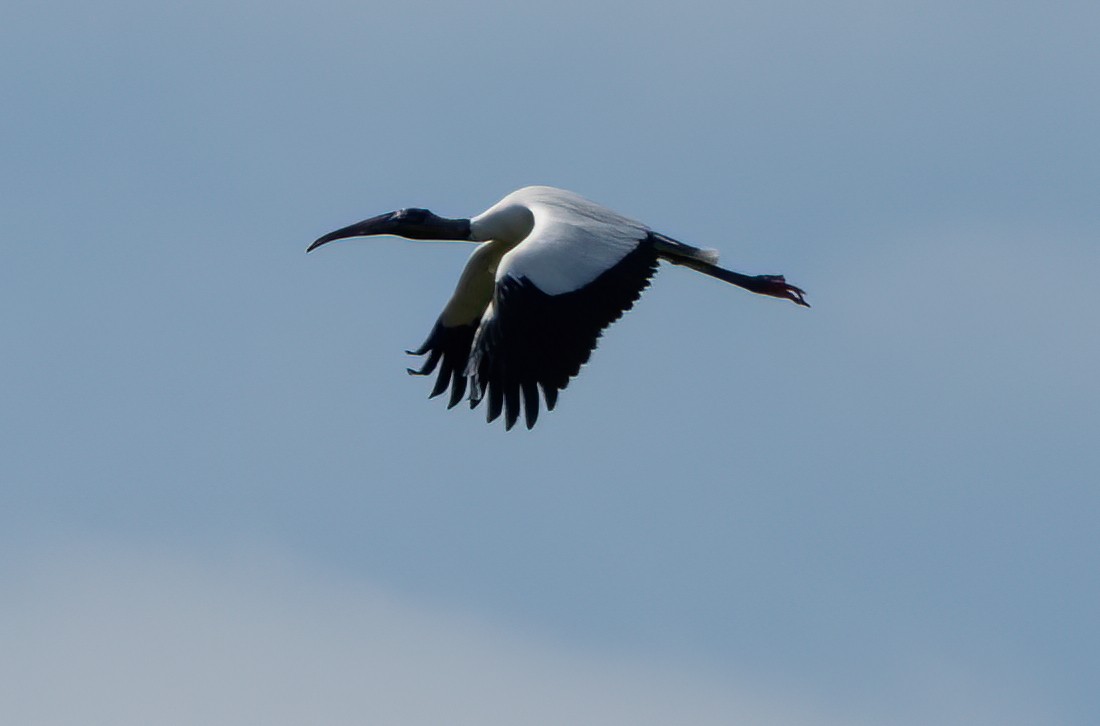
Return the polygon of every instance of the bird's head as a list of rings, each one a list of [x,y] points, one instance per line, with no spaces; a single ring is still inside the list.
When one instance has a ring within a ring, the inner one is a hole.
[[[408,208],[376,216],[334,231],[320,237],[307,248],[307,252],[334,240],[365,236],[392,235],[421,240],[470,240],[470,219],[450,219],[441,217],[426,209],[418,208]]]

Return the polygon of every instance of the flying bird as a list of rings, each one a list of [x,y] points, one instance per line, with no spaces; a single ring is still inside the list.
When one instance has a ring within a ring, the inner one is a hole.
[[[808,307],[803,290],[786,282],[782,275],[747,275],[718,267],[718,251],[689,246],[571,192],[546,186],[530,186],[514,192],[471,219],[448,219],[421,208],[403,209],[373,217],[326,234],[309,245],[308,252],[335,240],[380,235],[394,235],[415,240],[451,240],[477,243],[454,292],[422,346],[408,354],[427,357],[419,369],[407,369],[410,374],[427,376],[439,370],[430,398],[450,390],[448,408],[456,406],[468,390],[471,409],[487,398],[487,421],[495,421],[503,411],[506,430],[512,428],[520,416],[521,402],[527,428],[533,428],[539,415],[540,389],[548,411],[554,409],[559,393],[587,362],[603,330],[633,306],[656,272],[659,260],[687,267],[759,294],[783,298]]]

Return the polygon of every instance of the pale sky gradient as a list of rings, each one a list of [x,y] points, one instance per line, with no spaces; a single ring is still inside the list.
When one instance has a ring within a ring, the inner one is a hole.
[[[1096,3],[618,3],[248,2],[135,3],[9,2],[0,11],[0,217],[3,221],[0,506],[0,722],[125,724],[284,722],[479,723],[692,723],[1093,724],[1100,720],[1100,375],[1100,243],[1100,52]],[[447,410],[403,371],[454,285],[469,247],[375,239],[302,252],[319,233],[400,206],[425,206],[450,217],[476,214],[516,187],[539,183],[567,187],[689,243],[721,249],[725,264],[748,273],[783,273],[807,291],[813,310],[753,296],[681,269],[666,268],[533,433],[485,425],[482,411]]]

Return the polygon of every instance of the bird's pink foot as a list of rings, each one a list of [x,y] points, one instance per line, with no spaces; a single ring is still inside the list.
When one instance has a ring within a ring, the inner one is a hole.
[[[806,307],[810,307],[809,303],[804,299],[805,292],[798,287],[787,283],[783,275],[758,275],[754,278],[758,285],[754,291],[770,296],[787,299]]]

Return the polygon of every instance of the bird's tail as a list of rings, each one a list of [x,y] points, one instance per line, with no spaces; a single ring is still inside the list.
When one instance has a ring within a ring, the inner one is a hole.
[[[687,265],[690,261],[701,262],[713,265],[717,264],[719,260],[719,250],[699,248],[683,243],[655,232],[649,232],[649,240],[661,257],[673,264],[680,264]]]

